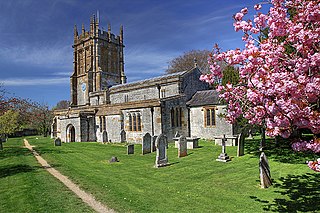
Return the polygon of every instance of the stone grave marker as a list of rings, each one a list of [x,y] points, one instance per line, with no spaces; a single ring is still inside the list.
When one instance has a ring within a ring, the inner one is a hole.
[[[271,177],[269,164],[266,156],[264,152],[262,152],[260,156],[259,166],[260,170],[260,176],[261,188],[267,188],[272,185],[272,182]]]
[[[223,162],[227,162],[230,161],[230,157],[227,155],[226,150],[226,140],[227,140],[225,136],[225,135],[224,133],[222,140],[222,151],[221,153],[216,160],[217,161]]]
[[[155,166],[156,168],[166,166],[168,164],[167,149],[167,139],[165,135],[161,134],[157,137],[156,142],[156,151],[157,153],[156,157]]]
[[[134,144],[131,144],[127,146],[127,154],[129,155],[130,154],[134,154]]]
[[[183,157],[187,156],[187,140],[185,136],[180,136],[178,142],[178,157]]]
[[[156,151],[156,148],[155,143],[158,136],[154,135],[153,137],[152,135],[152,139],[151,143],[152,141],[151,146],[151,151],[154,152]]]
[[[148,133],[147,133],[143,136],[142,147],[142,153],[143,155],[149,153],[151,153],[151,139],[152,139],[150,134]]]
[[[248,136],[249,134],[248,139],[253,139],[252,131],[251,127],[248,131]]]
[[[238,142],[237,153],[237,157],[243,156],[244,154],[244,150],[245,134],[242,132],[241,132],[238,137]]]
[[[106,131],[104,130],[102,133],[102,141],[103,143],[107,143],[108,141],[108,136]]]
[[[126,142],[126,134],[125,130],[122,129],[120,132],[120,141],[121,143]]]
[[[119,162],[118,158],[114,156],[112,156],[112,157],[109,161],[109,163],[112,163]]]
[[[54,145],[57,146],[61,146],[61,140],[58,136],[54,141]]]

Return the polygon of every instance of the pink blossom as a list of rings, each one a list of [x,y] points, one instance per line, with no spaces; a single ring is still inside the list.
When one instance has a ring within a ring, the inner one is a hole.
[[[249,11],[245,8],[235,15],[234,30],[243,32],[244,49],[238,49],[215,53],[210,61],[211,76],[201,77],[201,79],[211,83],[217,78],[222,78],[222,69],[212,62],[216,60],[224,61],[231,65],[239,66],[240,81],[239,85],[235,85],[217,88],[221,95],[228,103],[228,113],[227,118],[229,122],[234,122],[242,114],[250,123],[261,124],[265,120],[268,136],[274,136],[279,135],[288,138],[294,129],[307,128],[316,134],[320,134],[320,114],[315,107],[319,100],[320,94],[320,76],[319,72],[320,60],[319,48],[315,44],[320,44],[320,6],[317,1],[297,0],[273,0],[268,15],[258,12],[252,21],[243,19]],[[267,38],[257,43],[255,34],[266,27],[269,29]],[[298,11],[292,17],[288,17],[288,8]],[[255,10],[260,9],[262,5],[256,5]],[[290,52],[288,46],[292,47]]]
[[[255,10],[260,10],[262,6],[260,5],[262,4],[258,4],[254,5],[254,7]]]

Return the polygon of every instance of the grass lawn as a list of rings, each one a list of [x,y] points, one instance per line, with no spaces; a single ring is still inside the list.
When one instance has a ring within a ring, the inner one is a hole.
[[[71,192],[61,183],[44,170],[40,166],[29,150],[23,147],[23,142],[22,138],[14,138],[5,143],[4,144],[4,150],[0,152],[0,212],[7,213],[12,212],[17,213],[24,212],[22,213],[47,212],[95,212],[81,202],[83,201],[77,197]]]
[[[236,157],[236,147],[227,147],[227,152],[232,158],[232,162],[222,163],[215,160],[221,151],[221,147],[215,146],[212,142],[200,141],[201,148],[188,151],[188,156],[183,158],[177,158],[177,150],[172,143],[168,147],[168,158],[171,165],[163,168],[154,169],[155,153],[141,155],[141,145],[135,145],[135,155],[126,155],[126,148],[123,144],[77,143],[64,144],[60,147],[53,147],[53,139],[28,137],[30,144],[36,146],[35,148],[46,160],[63,174],[68,176],[86,190],[91,193],[100,201],[120,212],[263,212],[267,211],[286,212],[320,212],[320,204],[319,200],[320,194],[320,174],[313,172],[306,166],[305,161],[311,159],[315,156],[294,153],[284,145],[276,149],[272,140],[268,140],[268,146],[265,153],[269,158],[272,178],[274,179],[274,185],[268,189],[261,189],[259,185],[259,171],[258,166],[259,154],[256,150],[259,144],[258,140],[251,140],[246,142],[246,150],[248,154],[240,158]],[[120,162],[111,164],[107,161],[113,156],[117,156]],[[38,168],[35,173],[45,175]],[[38,193],[44,193],[46,185]],[[51,183],[55,181],[44,181]],[[4,196],[3,200],[9,196]],[[66,190],[60,189],[66,193]]]

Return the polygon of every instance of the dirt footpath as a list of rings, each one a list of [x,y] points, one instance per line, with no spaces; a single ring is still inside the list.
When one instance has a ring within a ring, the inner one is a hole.
[[[47,161],[42,158],[32,147],[26,139],[24,139],[24,141],[25,147],[29,149],[33,154],[41,165],[51,174],[56,178],[59,180],[73,192],[93,209],[97,212],[102,213],[115,213],[115,211],[109,208],[102,204],[98,201],[90,194],[82,190],[79,186],[75,184],[70,180],[69,181],[68,177],[63,175],[58,171],[50,166],[47,162]]]

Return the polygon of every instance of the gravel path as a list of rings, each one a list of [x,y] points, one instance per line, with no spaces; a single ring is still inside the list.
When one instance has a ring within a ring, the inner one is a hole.
[[[33,154],[41,165],[51,174],[56,178],[59,180],[72,191],[80,198],[97,212],[102,213],[115,213],[115,211],[109,208],[102,204],[98,201],[90,194],[89,194],[81,189],[78,185],[74,184],[71,180],[68,179],[68,177],[63,175],[58,171],[50,166],[47,162],[47,161],[42,158],[32,147],[26,139],[24,139],[24,141],[25,147],[29,149]]]

